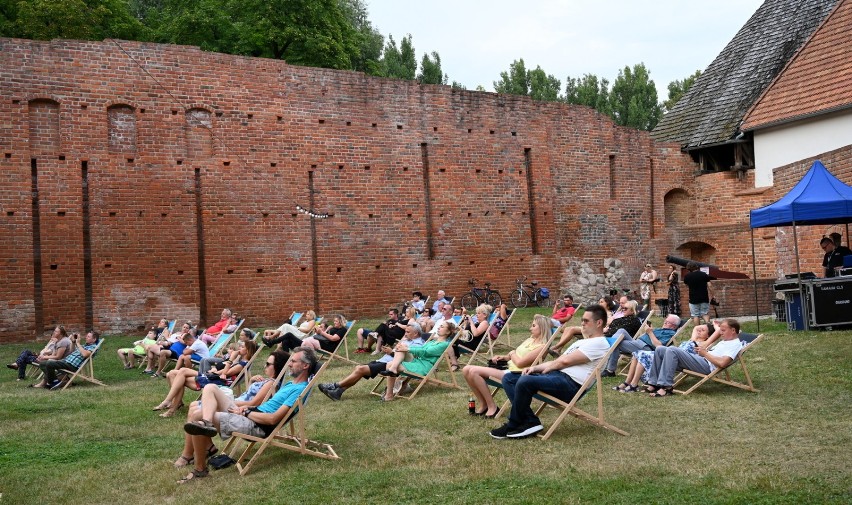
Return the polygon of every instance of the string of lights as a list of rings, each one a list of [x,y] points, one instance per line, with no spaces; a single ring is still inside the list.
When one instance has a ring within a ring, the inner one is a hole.
[[[319,214],[314,212],[310,210],[297,205],[296,210],[301,213],[305,214],[312,218],[319,219],[326,219],[330,217],[330,215],[326,213]]]

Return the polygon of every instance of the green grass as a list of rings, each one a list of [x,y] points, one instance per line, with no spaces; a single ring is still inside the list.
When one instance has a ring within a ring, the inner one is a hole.
[[[414,400],[382,404],[368,392],[374,381],[364,381],[347,392],[342,402],[334,403],[317,392],[308,407],[310,436],[332,444],[342,459],[329,462],[271,448],[245,478],[232,468],[215,472],[201,482],[178,486],[174,482],[187,472],[171,468],[182,447],[182,418],[162,419],[150,410],[166,393],[165,381],[122,370],[114,350],[127,345],[133,337],[109,336],[96,362],[96,375],[109,386],[80,385],[60,393],[29,389],[8,370],[0,386],[3,420],[0,426],[0,505],[7,503],[250,503],[498,503],[848,503],[852,501],[850,423],[852,396],[852,332],[787,332],[785,325],[761,322],[767,337],[746,356],[759,394],[712,384],[687,397],[659,399],[610,391],[617,379],[604,380],[604,398],[607,420],[631,433],[626,438],[569,418],[550,440],[495,441],[486,434],[497,423],[467,416],[467,392],[428,387]],[[512,332],[518,342],[525,335],[535,309],[525,309],[513,319]],[[352,367],[338,363],[327,371],[327,381],[343,377]],[[11,361],[24,346],[2,345],[0,355],[4,363]],[[546,427],[553,418],[551,411],[542,417]],[[581,403],[591,410],[592,394]],[[754,331],[754,323],[745,323],[744,331]],[[352,355],[366,363],[368,356]]]

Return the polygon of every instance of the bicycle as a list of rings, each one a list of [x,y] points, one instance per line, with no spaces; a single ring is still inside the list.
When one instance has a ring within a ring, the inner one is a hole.
[[[522,308],[527,307],[530,303],[534,303],[540,307],[548,307],[552,306],[553,301],[547,288],[542,287],[538,287],[538,282],[534,280],[528,285],[523,284],[527,279],[527,277],[516,279],[517,289],[512,291],[510,301],[514,308]]]
[[[482,303],[486,303],[495,308],[499,307],[502,303],[502,298],[497,290],[491,290],[489,281],[484,283],[484,288],[479,288],[475,287],[477,279],[471,279],[467,282],[471,287],[471,291],[462,296],[461,302],[462,306],[469,311],[473,310]]]

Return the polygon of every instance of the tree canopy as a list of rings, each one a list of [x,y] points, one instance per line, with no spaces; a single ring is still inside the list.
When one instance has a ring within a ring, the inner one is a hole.
[[[696,70],[693,74],[681,80],[677,80],[673,81],[668,84],[668,98],[662,105],[665,112],[671,111],[682,96],[689,90],[696,80],[701,74],[701,70]]]
[[[649,73],[642,62],[631,67],[625,66],[619,73],[613,84],[610,94],[611,117],[617,124],[644,130],[650,130],[654,128],[662,116],[662,110],[658,102],[656,89],[654,81],[650,79]]]

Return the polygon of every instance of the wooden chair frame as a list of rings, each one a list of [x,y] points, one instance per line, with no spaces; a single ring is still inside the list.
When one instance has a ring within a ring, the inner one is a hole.
[[[673,336],[666,345],[666,347],[670,347],[676,345],[677,338],[685,329],[690,323],[690,319],[681,319],[680,325]],[[618,373],[619,375],[626,376],[630,365],[630,359],[628,359],[626,364],[623,367]],[[634,336],[634,340],[638,339],[645,332],[641,332]],[[622,355],[622,357],[629,356],[627,355]]]
[[[726,367],[713,369],[713,371],[706,375],[699,372],[684,369],[675,379],[673,385],[673,391],[679,394],[688,395],[707,382],[712,381],[753,392],[759,392],[759,389],[755,388],[750,374],[747,368],[745,359],[743,355],[753,346],[763,338],[763,334],[757,334],[741,333],[739,337],[746,345],[740,349],[736,359],[732,363]],[[735,363],[739,363],[744,376],[744,382],[740,382],[733,380],[729,370]],[[699,379],[697,383],[685,390],[675,389],[689,377],[695,377]],[[724,374],[724,378],[719,376]]]
[[[351,359],[349,355],[347,340],[347,338],[355,324],[358,320],[354,320],[346,322],[346,331],[344,335],[338,342],[338,344],[333,352],[326,351],[322,349],[314,350],[321,359],[326,359],[330,361],[337,359],[352,364],[358,365],[360,363]],[[340,354],[341,347],[345,356]]]
[[[106,384],[94,377],[93,359],[102,346],[105,339],[101,337],[96,347],[92,352],[80,365],[74,372],[67,371],[63,386],[61,390],[68,388],[76,377],[97,385],[106,386]]]
[[[281,420],[268,437],[260,437],[234,432],[223,449],[223,454],[229,454],[232,458],[238,452],[238,443],[245,442],[245,446],[235,460],[235,465],[240,475],[245,475],[264,451],[270,446],[276,447],[308,456],[336,460],[340,458],[330,444],[307,439],[306,431],[305,408],[311,392],[325,368],[332,362],[327,359],[322,365],[317,372],[310,377],[307,386],[297,399],[288,415]],[[285,374],[288,366],[285,366],[279,379]]]
[[[449,350],[458,338],[460,332],[457,332],[449,342],[449,344],[442,354],[435,362],[429,372],[425,375],[421,375],[411,372],[400,370],[399,378],[415,379],[419,381],[417,386],[409,395],[398,394],[395,396],[409,400],[413,399],[426,384],[432,384],[443,387],[454,389],[461,389],[455,374],[452,370],[450,360],[448,354]],[[385,377],[380,375],[380,379],[370,392],[371,394],[376,395],[383,396]],[[437,378],[437,373],[439,368],[442,363],[446,364],[447,371],[449,375],[449,381],[441,380]]]

